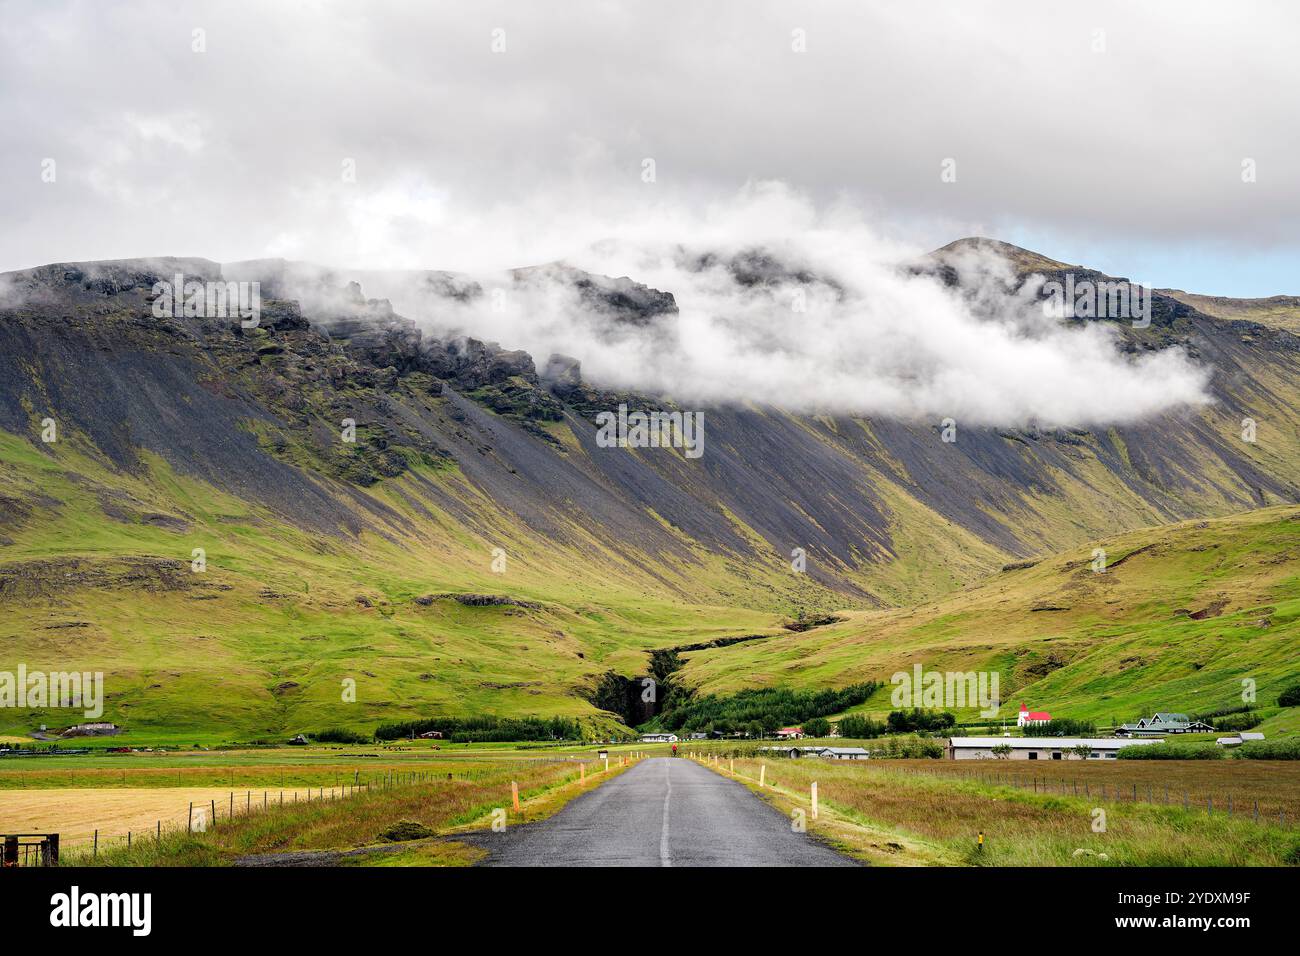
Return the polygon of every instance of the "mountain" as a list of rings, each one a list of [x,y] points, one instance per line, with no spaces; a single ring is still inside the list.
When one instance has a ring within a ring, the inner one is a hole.
[[[475,278],[444,272],[369,273],[270,260],[228,264],[170,258],[49,265],[0,275],[0,629],[5,667],[104,670],[108,718],[161,739],[225,741],[438,713],[570,714],[613,727],[586,699],[601,673],[643,674],[648,650],[782,631],[794,616],[880,611],[937,599],[1016,562],[1126,531],[1294,503],[1300,486],[1300,336],[1260,322],[1219,318],[1157,291],[1148,329],[1113,322],[1128,352],[1180,347],[1210,368],[1213,405],[1118,428],[963,428],[960,442],[941,442],[939,422],[792,413],[757,404],[706,409],[707,454],[693,460],[677,449],[600,448],[596,416],[620,407],[674,409],[671,397],[625,394],[588,383],[573,358],[531,355],[454,328],[455,306],[491,295]],[[616,343],[628,327],[670,328],[679,315],[674,292],[555,264],[512,272],[512,284],[559,283],[589,307],[592,341]],[[206,281],[259,281],[262,293],[260,323],[154,313],[154,285],[179,273]],[[725,261],[746,284],[807,276],[759,249]],[[960,285],[960,257],[988,253],[993,240],[962,240],[911,267]],[[1103,276],[1012,247],[994,246],[1019,274]],[[435,307],[419,323],[396,311],[385,291],[418,289]],[[8,710],[0,732],[23,732],[59,713]],[[817,679],[838,683],[853,669],[824,668]],[[1244,417],[1259,423],[1256,443],[1241,440]],[[806,551],[806,574],[791,571],[793,549]],[[347,680],[356,682],[356,703],[342,700]]]
[[[934,601],[907,608],[844,612],[838,622],[808,632],[779,635],[691,653],[679,677],[706,694],[772,684],[807,688],[884,678],[917,665],[940,671],[999,672],[1004,716],[1013,716],[1022,698],[1033,708],[1108,725],[1171,709],[1199,713],[1241,706],[1248,681],[1261,710],[1279,730],[1300,731],[1300,714],[1278,711],[1277,696],[1300,680],[1295,648],[1300,635],[1300,506],[1278,506],[1224,518],[1194,521],[1130,532],[1036,560],[1011,563],[978,582]],[[859,709],[884,716],[895,686],[888,686]],[[958,711],[962,719],[977,719],[974,706]],[[1104,572],[1096,569],[1097,548],[1105,554]]]

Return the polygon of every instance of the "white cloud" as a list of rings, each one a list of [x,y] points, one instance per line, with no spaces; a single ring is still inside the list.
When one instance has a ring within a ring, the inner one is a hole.
[[[921,251],[899,247],[838,207],[819,213],[814,204],[778,182],[753,183],[729,204],[716,204],[699,213],[661,207],[653,229],[644,221],[626,237],[601,241],[567,261],[599,275],[630,277],[675,295],[680,314],[640,325],[614,322],[585,303],[571,285],[547,273],[522,284],[502,275],[480,277],[489,294],[461,308],[405,283],[370,278],[366,293],[391,297],[398,311],[417,318],[435,333],[461,332],[531,352],[541,365],[553,351],[581,359],[585,378],[600,385],[664,393],[687,404],[754,402],[799,411],[830,411],[934,419],[949,416],[968,424],[1068,426],[1130,422],[1170,409],[1206,403],[1206,373],[1175,348],[1134,358],[1123,355],[1112,323],[1068,323],[1047,318],[1033,288],[1020,289],[1002,260],[973,256],[962,264],[962,292],[902,268]],[[755,284],[740,279],[726,263],[757,248],[797,274]],[[566,232],[586,235],[592,228],[566,220]],[[504,308],[490,293],[505,290]]]

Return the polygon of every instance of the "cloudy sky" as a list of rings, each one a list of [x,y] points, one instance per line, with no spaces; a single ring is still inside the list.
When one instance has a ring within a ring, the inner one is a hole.
[[[1291,47],[1300,28],[1300,6],[1287,3],[1040,3],[547,2],[74,2],[5,0],[0,25],[0,218],[0,269],[79,259],[174,254],[229,260],[275,255],[353,266],[504,267],[560,257],[593,240],[725,205],[754,181],[780,181],[821,210],[848,208],[904,247],[928,248],[968,234],[991,235],[1151,284],[1242,296],[1300,291],[1294,263],[1300,235],[1300,62]],[[955,182],[941,180],[944,160],[955,160]],[[1242,182],[1247,159],[1256,181]]]

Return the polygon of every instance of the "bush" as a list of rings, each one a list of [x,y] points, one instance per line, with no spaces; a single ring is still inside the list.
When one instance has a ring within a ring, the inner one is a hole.
[[[956,722],[955,715],[947,711],[941,712],[913,708],[909,710],[899,710],[890,712],[887,717],[888,731],[895,733],[944,730],[952,728]]]
[[[1290,687],[1283,691],[1278,700],[1279,705],[1285,707],[1297,706],[1300,705],[1300,683]]]
[[[1096,735],[1096,727],[1094,722],[1067,718],[1058,718],[1043,723],[1026,726],[1020,729],[1022,736],[1031,737],[1087,737]]]
[[[1287,739],[1270,741],[1249,741],[1234,749],[1233,756],[1242,759],[1277,760],[1295,760],[1300,759],[1300,740]]]
[[[838,722],[837,727],[840,736],[845,738],[864,739],[870,739],[884,736],[887,729],[884,723],[859,715],[847,715]]]
[[[824,717],[815,717],[803,722],[803,731],[805,736],[817,738],[827,737],[830,732],[830,722]]]
[[[1214,728],[1219,731],[1234,732],[1249,730],[1260,724],[1264,718],[1257,712],[1245,712],[1219,717],[1211,721]]]
[[[366,744],[372,741],[372,736],[358,733],[341,728],[329,728],[306,735],[318,742],[350,744]]]
[[[1214,744],[1186,744],[1163,742],[1149,745],[1135,745],[1122,748],[1117,752],[1117,759],[1182,760],[1206,760],[1221,759],[1225,757],[1224,749]]]
[[[392,740],[414,736],[431,731],[441,732],[444,738],[454,742],[506,742],[536,740],[582,740],[583,736],[580,724],[575,720],[561,717],[543,718],[534,717],[516,718],[504,718],[489,715],[463,718],[440,717],[394,724],[381,725],[374,733],[377,740]]]
[[[685,697],[680,692],[670,699],[665,711],[642,729],[649,729],[653,723],[660,729],[698,731],[710,725],[723,734],[749,730],[756,724],[769,733],[780,727],[798,725],[818,717],[826,717],[862,703],[882,685],[875,681],[837,689],[795,691],[785,688],[763,688],[745,690],[729,696],[707,695],[700,697]]]

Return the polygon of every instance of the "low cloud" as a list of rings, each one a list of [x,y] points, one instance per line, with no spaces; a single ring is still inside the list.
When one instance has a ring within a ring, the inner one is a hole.
[[[530,352],[541,367],[552,352],[579,358],[585,379],[596,385],[663,394],[688,405],[759,403],[799,412],[827,412],[928,419],[950,417],[967,424],[1063,427],[1128,423],[1177,408],[1206,404],[1208,373],[1177,348],[1133,355],[1124,352],[1115,322],[1068,322],[1045,315],[1035,282],[1022,283],[1007,263],[991,253],[974,250],[951,261],[962,277],[957,288],[910,268],[923,253],[885,240],[850,209],[822,209],[781,183],[752,183],[733,201],[698,212],[660,209],[652,220],[576,252],[558,266],[475,276],[480,292],[462,300],[431,292],[427,281],[378,275],[367,276],[366,294],[390,297],[396,309],[438,336],[465,334]],[[567,266],[603,276],[626,277],[675,296],[677,314],[610,308],[607,296],[594,297]],[[572,224],[572,234],[589,234],[595,226]]]

